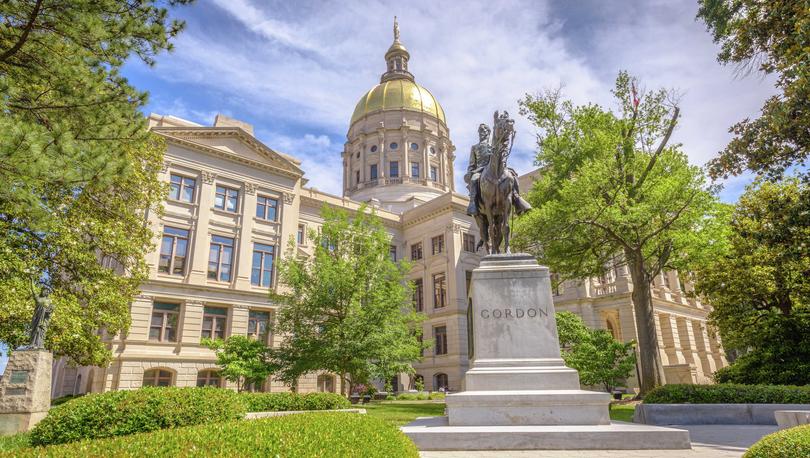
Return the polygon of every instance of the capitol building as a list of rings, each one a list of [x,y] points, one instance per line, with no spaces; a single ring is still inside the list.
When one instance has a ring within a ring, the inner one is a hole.
[[[109,339],[113,360],[108,367],[74,367],[64,357],[54,363],[52,397],[150,386],[236,386],[219,378],[214,353],[200,344],[201,339],[244,334],[277,346],[280,339],[269,330],[277,310],[268,293],[279,288],[276,267],[279,256],[285,255],[289,240],[295,240],[295,256],[309,256],[314,250],[306,234],[322,225],[320,211],[324,204],[355,213],[364,202],[375,208],[391,236],[390,256],[395,260],[406,259],[413,264],[408,277],[414,284],[413,306],[427,317],[423,324],[423,336],[433,344],[414,365],[416,376],[401,375],[392,382],[396,392],[415,388],[415,378],[423,379],[426,390],[459,390],[468,365],[467,316],[469,281],[482,256],[474,249],[480,237],[473,219],[467,215],[467,191],[454,189],[456,152],[440,102],[419,83],[409,68],[410,55],[397,34],[384,56],[386,68],[378,84],[361,96],[351,115],[342,155],[343,196],[319,192],[307,179],[300,160],[256,139],[252,125],[218,114],[212,126],[204,126],[169,115],[149,115],[150,130],[166,139],[165,165],[159,177],[171,187],[161,215],[151,214],[147,219],[157,238],[156,249],[146,255],[151,274],[132,303],[130,333]],[[687,294],[691,287],[673,271],[660,274],[653,283],[655,318],[660,352],[668,383],[709,383],[712,372],[727,364],[718,338],[706,328],[710,307]],[[554,290],[555,308],[578,313],[590,327],[605,328],[622,341],[636,339],[635,320],[631,299],[632,282],[625,267],[617,267],[603,277],[566,282]],[[322,372],[305,377],[298,382],[298,391],[340,391],[338,377]],[[269,378],[257,391],[286,391],[290,388]],[[529,189],[537,170],[520,178],[523,192]],[[467,167],[465,151],[460,167]]]

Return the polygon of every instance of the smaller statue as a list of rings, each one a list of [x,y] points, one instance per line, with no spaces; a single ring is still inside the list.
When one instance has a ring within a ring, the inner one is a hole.
[[[45,337],[53,309],[52,302],[47,288],[42,288],[40,293],[35,296],[35,309],[31,324],[29,344],[24,347],[26,349],[43,349]]]

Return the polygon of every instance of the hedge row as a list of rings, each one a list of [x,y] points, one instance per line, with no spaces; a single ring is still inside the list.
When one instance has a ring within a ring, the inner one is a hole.
[[[433,392],[429,393],[425,392],[421,392],[417,393],[402,393],[398,394],[395,398],[397,400],[440,400],[445,399],[445,393],[437,392]]]
[[[235,391],[210,387],[202,388],[147,387],[136,390],[126,390],[87,395],[52,408],[47,415],[31,432],[30,441],[32,445],[44,445],[71,442],[80,440],[118,436],[169,428],[240,419],[244,417],[245,408]]]
[[[350,408],[350,402],[338,394],[330,393],[311,393],[300,395],[289,393],[237,393],[231,390],[209,387],[204,388],[149,387],[136,390],[115,391],[84,396],[52,408],[47,416],[31,432],[30,441],[32,445],[46,445],[125,435],[179,427],[241,419],[246,412],[304,410],[324,410]]]
[[[730,403],[779,404],[805,404],[810,403],[810,386],[799,387],[795,386],[727,384],[705,385],[672,384],[654,388],[644,398],[644,402],[648,404],[680,404],[684,403],[703,404]]]
[[[246,408],[247,412],[284,411],[307,410],[327,410],[351,408],[351,403],[344,397],[338,394],[332,393],[309,393],[301,395],[290,393],[240,393],[239,396]]]
[[[22,457],[77,457],[100,456],[109,457],[178,456],[189,457],[234,456],[263,457],[267,456],[304,457],[326,456],[335,457],[402,457],[415,458],[419,456],[415,445],[395,427],[379,419],[368,416],[349,413],[313,413],[258,420],[209,424],[133,435],[38,448],[20,449],[0,454],[1,458]]]
[[[805,458],[810,456],[810,425],[805,425],[775,432],[765,436],[756,443],[744,454],[743,458]]]

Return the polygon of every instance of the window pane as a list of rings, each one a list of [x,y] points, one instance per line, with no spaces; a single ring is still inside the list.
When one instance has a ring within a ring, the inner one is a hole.
[[[163,230],[164,234],[176,235],[182,237],[187,238],[189,233],[189,231],[184,229],[180,229],[166,226]]]
[[[163,313],[159,312],[153,312],[151,319],[151,326],[161,327],[163,323]]]
[[[265,215],[265,210],[266,208],[264,203],[264,199],[261,197],[259,197],[257,202],[256,213],[256,217],[264,219]]]
[[[176,312],[179,311],[179,304],[174,303],[154,302],[153,307],[155,310],[172,311]]]
[[[263,272],[262,282],[262,286],[270,286],[271,284],[271,271],[267,270]]]
[[[237,203],[237,197],[233,196],[232,196],[228,198],[226,210],[231,212],[236,211]]]
[[[173,266],[173,272],[171,273],[178,275],[183,275],[184,273],[185,257],[179,256],[175,256]]]
[[[183,238],[177,238],[176,241],[176,255],[179,256],[185,256],[187,251],[187,248],[188,240]]]
[[[170,189],[169,196],[170,199],[178,200],[180,196],[180,185],[177,183],[172,182],[170,185]]]
[[[224,209],[224,196],[219,194],[218,193],[215,197],[215,208],[222,209]]]
[[[183,193],[182,200],[186,201],[187,202],[191,202],[193,201],[194,191],[194,185],[193,180],[191,184],[192,185],[186,185],[183,189]]]
[[[161,328],[150,328],[149,333],[149,340],[160,340],[160,336]]]
[[[253,268],[251,274],[251,284],[253,285],[260,286],[261,269],[259,268]]]
[[[168,273],[169,271],[169,264],[170,256],[166,255],[161,255],[159,261],[158,271]]]
[[[161,248],[161,254],[170,256],[172,252],[172,247],[174,239],[173,237],[164,235],[162,239]]]

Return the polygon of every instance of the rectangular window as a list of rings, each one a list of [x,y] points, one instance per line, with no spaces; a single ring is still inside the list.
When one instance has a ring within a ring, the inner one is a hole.
[[[248,327],[247,336],[266,343],[269,320],[269,312],[250,311],[249,314]]]
[[[370,180],[377,180],[378,178],[378,173],[377,164],[372,164],[370,167]]]
[[[238,206],[239,191],[238,190],[218,185],[216,186],[215,201],[215,208],[218,209],[230,212],[237,212]]]
[[[437,182],[437,170],[436,166],[431,166],[430,169],[430,179],[435,182],[436,180]]]
[[[463,247],[464,251],[471,252],[476,252],[475,242],[475,238],[474,234],[468,233],[463,233],[462,237],[463,239]]]
[[[433,328],[435,347],[435,355],[443,355],[447,354],[448,350],[447,343],[447,333],[446,326],[439,326]]]
[[[423,299],[424,295],[423,288],[423,282],[421,278],[414,280],[413,299],[414,307],[417,312],[422,312],[424,309]]]
[[[355,183],[358,184],[360,183],[360,172],[359,170],[355,172],[355,176],[356,178]]]
[[[396,245],[390,245],[389,253],[392,261],[395,262],[397,261],[397,249]]]
[[[434,305],[434,309],[442,308],[446,306],[447,302],[447,291],[446,278],[444,273],[433,274],[433,287]]]
[[[304,245],[305,238],[305,234],[306,230],[304,225],[299,224],[298,227],[296,236],[296,240],[298,245]]]
[[[420,242],[413,244],[411,246],[411,260],[418,260],[422,259],[423,255],[422,250],[422,244],[423,243]]]
[[[233,256],[234,239],[220,236],[212,235],[210,249],[208,271],[208,278],[220,281],[230,281],[232,272]]]
[[[434,255],[442,253],[444,248],[444,238],[442,234],[431,239],[432,253]]]
[[[173,275],[185,275],[185,264],[188,247],[189,231],[182,229],[170,227],[164,227],[158,268],[158,272],[167,273]]]
[[[169,199],[192,203],[194,199],[194,192],[196,185],[196,179],[173,174],[170,175],[170,186]]]
[[[411,165],[411,177],[414,178],[419,178],[420,176],[420,172],[419,167],[420,169],[420,164],[417,162],[412,162]]]
[[[149,333],[149,340],[161,342],[177,342],[177,326],[180,306],[177,304],[153,302],[153,311],[151,317]]]
[[[388,175],[392,178],[400,177],[399,176],[399,172],[398,161],[391,161],[389,164],[390,170],[390,174]]]
[[[215,307],[204,307],[201,335],[202,338],[217,339],[224,339],[227,320],[227,309]]]
[[[262,196],[257,196],[256,217],[262,219],[275,222],[278,221],[278,200],[273,198]]]
[[[264,287],[268,287],[272,286],[273,274],[274,246],[258,243],[254,243],[251,278],[251,284],[257,286]]]

